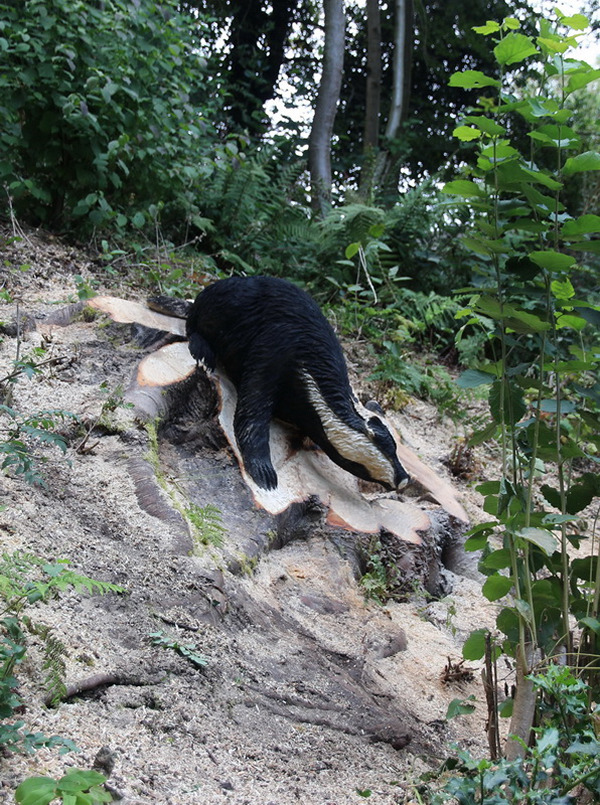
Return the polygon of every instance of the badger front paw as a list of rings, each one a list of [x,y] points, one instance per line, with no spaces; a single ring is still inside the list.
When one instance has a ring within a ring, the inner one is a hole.
[[[257,459],[244,460],[244,466],[247,472],[255,483],[263,489],[268,490],[276,489],[278,485],[278,480],[276,472],[271,462]]]

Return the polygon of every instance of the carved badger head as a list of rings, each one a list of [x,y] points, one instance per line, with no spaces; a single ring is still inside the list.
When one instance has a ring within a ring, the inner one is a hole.
[[[404,488],[411,479],[398,459],[396,442],[384,419],[383,411],[374,401],[365,406],[361,405],[353,392],[351,399],[352,415],[343,417],[337,414],[324,398],[316,382],[309,374],[305,373],[304,378],[310,402],[318,415],[325,435],[325,441],[315,439],[319,445],[332,460],[352,474],[367,481],[379,483],[389,490]]]
[[[368,437],[376,449],[376,457],[371,466],[366,465],[372,479],[391,489],[400,489],[405,487],[411,479],[398,459],[396,442],[392,434],[383,420],[378,415],[372,415],[366,421],[366,429]]]

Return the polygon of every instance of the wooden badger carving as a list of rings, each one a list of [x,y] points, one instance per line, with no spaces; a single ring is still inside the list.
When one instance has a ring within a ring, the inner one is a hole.
[[[269,443],[270,421],[274,417],[295,427],[302,436],[308,436],[339,466],[363,480],[378,482],[388,489],[403,487],[409,479],[397,456],[395,440],[380,415],[362,407],[351,389],[343,353],[333,329],[311,297],[287,281],[266,277],[232,277],[214,283],[198,295],[188,315],[186,328],[191,355],[212,371],[219,364],[237,388],[238,399],[234,420],[235,435],[247,471],[257,485],[265,489],[277,488],[277,476],[271,460]]]

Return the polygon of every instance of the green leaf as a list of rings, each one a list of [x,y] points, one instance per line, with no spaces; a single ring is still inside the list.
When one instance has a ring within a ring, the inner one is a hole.
[[[22,782],[15,791],[15,801],[21,805],[48,805],[57,795],[57,784],[55,780],[47,777],[30,777]]]
[[[476,491],[483,495],[496,495],[500,493],[501,489],[501,483],[498,479],[493,481],[486,481],[476,486]]]
[[[587,151],[574,157],[567,159],[563,168],[563,175],[569,175],[580,172],[600,170],[600,153],[591,151]]]
[[[483,295],[477,299],[476,304],[477,310],[496,319],[501,319],[505,315],[503,306],[497,299],[491,296]]]
[[[468,89],[474,89],[483,88],[489,86],[500,86],[500,82],[496,79],[492,78],[477,70],[464,70],[466,71],[456,72],[450,77],[449,86],[454,87],[458,87]]]
[[[477,128],[466,126],[459,126],[454,129],[452,135],[456,137],[462,141],[466,142],[478,139],[481,135],[481,133]]]
[[[578,71],[570,75],[567,83],[565,89],[567,93],[570,93],[585,86],[593,81],[597,80],[600,76],[600,70],[591,70],[586,67],[586,69]]]
[[[562,16],[560,19],[561,24],[563,24],[573,29],[578,30],[585,30],[589,26],[589,22],[586,16],[578,13],[571,16]]]
[[[587,322],[582,316],[557,312],[556,317],[556,324],[559,329],[568,327],[577,331],[578,332],[584,329],[587,323]]]
[[[600,476],[593,473],[584,473],[575,485],[571,486],[567,494],[566,505],[566,509],[569,514],[575,514],[583,510],[593,501],[595,497],[600,496]]]
[[[571,522],[576,522],[578,518],[574,515],[565,515],[552,513],[548,513],[543,516],[542,521],[543,524],[559,524]]]
[[[493,383],[496,379],[496,375],[478,370],[474,369],[468,369],[461,374],[456,381],[457,386],[464,389],[471,388],[475,388],[481,385]]]
[[[476,707],[468,702],[476,701],[475,695],[471,694],[466,700],[454,699],[449,704],[445,718],[449,720],[458,716],[473,713]]]
[[[540,98],[533,98],[528,100],[526,106],[520,111],[527,116],[530,115],[534,118],[550,117],[554,117],[558,110],[558,105],[554,99]]]
[[[575,219],[567,221],[563,224],[560,235],[564,238],[568,238],[585,234],[600,232],[600,216],[593,214],[586,214]]]
[[[470,536],[465,542],[463,547],[466,552],[472,552],[484,549],[487,545],[488,540],[488,536],[487,532]]]
[[[557,181],[547,174],[542,171],[522,167],[522,171],[535,182],[539,183],[553,191],[562,189],[562,183]]]
[[[464,247],[471,250],[476,254],[486,256],[490,256],[496,254],[501,254],[507,251],[507,245],[501,240],[494,240],[482,237],[462,237],[461,241]]]
[[[506,326],[518,333],[537,333],[546,331],[551,329],[551,323],[542,320],[539,316],[520,310],[512,310],[509,315],[505,318],[505,322]]]
[[[541,36],[537,37],[537,43],[545,48],[552,53],[558,53],[562,54],[568,50],[570,46],[569,40],[557,35],[553,35],[549,36]]]
[[[485,197],[486,195],[485,190],[474,182],[469,180],[457,180],[446,183],[442,190],[442,192],[446,194],[457,195],[468,198],[469,197]]]
[[[481,154],[486,157],[498,164],[500,161],[515,158],[521,155],[518,150],[505,141],[492,143],[481,149]]]
[[[497,525],[497,521],[489,521],[476,525],[467,532],[468,537],[463,546],[465,551],[470,552],[482,550],[486,547],[488,536],[495,531]]]
[[[495,571],[510,567],[511,563],[511,555],[509,550],[504,548],[493,551],[481,561],[481,566],[488,570],[495,570]]]
[[[506,635],[513,644],[518,643],[519,627],[519,618],[514,608],[504,607],[497,616],[496,623],[497,627]]]
[[[551,284],[551,292],[556,299],[565,301],[570,299],[575,295],[575,291],[571,282],[567,277],[564,281],[553,280]]]
[[[145,215],[141,212],[136,212],[131,221],[133,226],[139,229],[145,225]]]
[[[92,805],[97,805],[97,803],[114,802],[113,797],[111,793],[102,787],[96,786],[92,786],[89,790],[90,800],[91,798]]]
[[[355,242],[348,245],[345,251],[345,255],[346,259],[351,259],[359,252],[361,244],[359,242]]]
[[[569,248],[573,250],[591,253],[596,254],[600,254],[600,238],[595,240],[588,240],[569,244]]]
[[[539,579],[533,582],[531,590],[535,611],[539,613],[548,608],[560,609],[562,597],[561,583],[556,579],[551,579]]]
[[[485,25],[472,27],[473,31],[482,35],[488,35],[499,32],[501,28],[500,24],[494,21],[490,21],[488,20]]]
[[[58,783],[58,787],[60,791],[71,792],[76,792],[85,791],[94,786],[106,782],[106,777],[98,772],[90,770],[83,770],[73,769],[63,776]]]
[[[523,34],[511,32],[494,48],[495,57],[499,64],[504,65],[510,65],[522,61],[529,56],[538,52],[531,38]]]
[[[465,118],[467,122],[471,123],[479,128],[483,132],[491,136],[501,136],[506,133],[506,129],[495,121],[494,120],[481,115],[470,115]]]
[[[575,258],[553,250],[544,250],[542,251],[534,251],[529,254],[530,259],[534,261],[539,266],[549,271],[566,271],[576,263]]]
[[[462,651],[462,655],[465,660],[476,660],[480,659],[484,656],[486,648],[486,639],[488,632],[486,628],[473,631],[464,643]]]
[[[576,406],[571,400],[561,399],[560,404],[559,404],[556,398],[548,398],[540,400],[540,411],[556,416],[558,412],[562,416],[572,413],[576,410]]]
[[[495,601],[507,595],[513,587],[513,582],[511,578],[497,574],[487,577],[482,587],[482,594],[490,601]]]
[[[597,758],[600,756],[600,744],[596,738],[589,740],[576,740],[563,750],[568,754],[575,755],[579,762],[582,757]],[[595,773],[590,779],[590,783],[596,778],[600,777],[600,769],[596,763]]]
[[[549,557],[557,549],[558,543],[556,538],[549,530],[533,527],[526,527],[517,532],[518,537],[536,545],[544,551]]]
[[[582,627],[584,627],[592,631],[597,635],[600,636],[600,621],[596,618],[589,616],[587,616],[580,619],[579,624]]]

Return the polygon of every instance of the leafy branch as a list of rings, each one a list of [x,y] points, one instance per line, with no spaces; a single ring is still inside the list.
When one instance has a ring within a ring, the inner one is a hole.
[[[502,651],[515,659],[517,676],[511,730],[516,738],[508,743],[509,757],[524,754],[537,700],[530,674],[542,658],[586,659],[589,679],[597,665],[599,629],[598,610],[600,577],[592,575],[593,558],[571,560],[571,549],[584,538],[577,528],[578,517],[600,493],[600,478],[594,471],[577,474],[578,467],[595,467],[599,462],[598,372],[600,365],[597,335],[588,325],[600,321],[600,306],[578,295],[580,271],[572,252],[600,252],[600,241],[590,237],[600,232],[600,215],[571,215],[563,200],[565,186],[578,173],[600,170],[600,153],[577,151],[581,141],[569,123],[572,113],[565,100],[600,74],[580,60],[565,55],[588,23],[584,16],[558,14],[557,22],[541,20],[537,39],[519,33],[520,22],[512,17],[475,28],[478,33],[493,38],[500,79],[469,70],[452,75],[450,85],[482,91],[474,110],[453,133],[463,144],[476,144],[476,162],[466,170],[464,177],[448,183],[443,192],[460,198],[474,211],[474,227],[462,241],[478,259],[479,286],[465,290],[471,297],[460,314],[471,325],[488,326],[490,358],[464,374],[458,382],[464,389],[487,385],[491,420],[470,439],[473,445],[492,438],[499,440],[502,462],[501,477],[477,487],[484,496],[484,510],[492,519],[472,529],[465,548],[483,551],[479,567],[487,576],[482,593],[492,602],[508,599],[497,619]],[[511,82],[511,70],[533,56],[540,76],[538,93],[517,94]],[[591,652],[575,654],[571,626],[573,619],[580,625],[580,644],[590,643]],[[515,116],[529,128],[526,149],[516,138]],[[484,640],[465,646],[467,659],[484,656]]]

